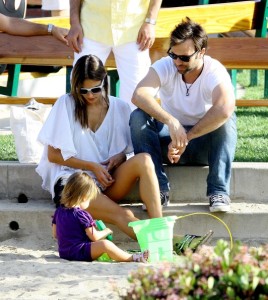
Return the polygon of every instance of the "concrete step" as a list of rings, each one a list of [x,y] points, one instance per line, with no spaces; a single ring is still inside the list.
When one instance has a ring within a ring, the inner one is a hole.
[[[164,209],[163,212],[164,216],[178,216],[174,226],[174,234],[183,235],[187,233],[201,235],[212,229],[214,232],[214,241],[220,238],[228,240],[239,240],[251,245],[257,246],[261,244],[268,244],[268,235],[267,231],[268,223],[268,204],[243,203],[232,203],[232,210],[228,213],[218,213],[210,214],[208,210],[208,205],[201,203],[188,204],[184,202],[179,204],[175,203]],[[19,203],[9,200],[0,200],[0,242],[13,238],[22,239],[26,239],[31,236],[47,244],[49,240],[53,244],[54,242],[51,235],[51,217],[55,209],[51,201],[43,200],[31,200],[27,203]],[[115,226],[106,224],[114,231],[114,241],[117,243],[122,243],[131,242],[130,238],[117,229]],[[137,217],[141,219],[148,218],[147,213],[141,210],[141,204],[134,204],[132,205],[124,205],[132,210]]]
[[[232,203],[251,203],[260,204],[264,203],[268,204],[268,163],[234,163],[232,167],[231,194]],[[17,162],[0,162],[0,199],[16,199],[20,193],[24,193],[29,199],[36,200],[47,200],[51,199],[50,194],[41,188],[41,177],[35,172],[36,164],[21,164]],[[171,185],[170,199],[172,203],[178,203],[182,202],[191,203],[202,203],[207,204],[206,191],[206,179],[208,172],[208,167],[190,166],[179,166],[179,167],[165,166]],[[126,197],[127,202],[139,202],[139,195],[136,187],[131,194]]]

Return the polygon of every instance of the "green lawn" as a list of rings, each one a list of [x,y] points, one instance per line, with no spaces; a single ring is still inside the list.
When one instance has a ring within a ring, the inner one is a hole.
[[[237,114],[238,140],[237,148],[236,152],[235,161],[252,162],[268,162],[268,115],[268,107],[239,107],[236,112]],[[244,99],[263,99],[264,70],[258,71],[259,80],[259,86],[249,87],[250,81],[250,72],[247,70],[243,70],[242,72],[238,72],[237,79],[238,83],[244,87],[245,87],[245,92]]]
[[[235,161],[246,162],[268,162],[268,111],[268,107],[260,108],[251,107],[243,108],[241,107],[236,110],[237,115],[238,137],[238,143],[235,157]],[[244,99],[259,99],[263,98],[263,83],[264,81],[263,76],[264,72],[259,70],[259,85],[254,87],[249,87],[249,76],[250,72],[247,70],[243,71],[238,73],[237,80],[239,84],[245,87],[245,94]],[[8,135],[6,136],[0,136],[0,160],[12,161],[17,160],[17,157],[14,144],[14,139],[12,135]]]

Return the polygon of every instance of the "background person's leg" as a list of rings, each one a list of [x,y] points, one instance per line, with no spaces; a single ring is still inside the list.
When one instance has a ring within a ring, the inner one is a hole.
[[[141,51],[140,52],[139,47],[136,42],[133,42],[118,46],[113,48],[113,52],[115,56],[115,59],[120,80],[120,88],[119,97],[124,100],[128,102],[133,111],[136,107],[131,101],[132,96],[135,89],[138,83],[144,78],[148,71],[151,64],[151,62],[149,54],[149,50]]]

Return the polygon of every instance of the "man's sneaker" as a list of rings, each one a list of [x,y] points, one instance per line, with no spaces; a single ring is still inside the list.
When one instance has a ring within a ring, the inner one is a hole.
[[[168,191],[164,192],[160,191],[160,198],[162,207],[166,207],[169,206],[170,201],[169,200],[169,193]],[[142,210],[147,211],[147,208],[145,204],[142,205]]]
[[[231,201],[228,195],[222,194],[214,194],[209,196],[209,200],[210,210],[212,212],[229,212],[230,210],[230,203]]]
[[[168,191],[164,192],[160,191],[160,195],[161,203],[162,207],[166,207],[169,206],[170,201],[169,200],[169,193]]]

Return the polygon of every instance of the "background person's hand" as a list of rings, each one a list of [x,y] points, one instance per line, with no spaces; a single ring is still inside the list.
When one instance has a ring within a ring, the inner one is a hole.
[[[151,48],[155,40],[155,25],[149,24],[144,22],[139,31],[137,39],[137,44],[139,45],[139,49],[142,51]]]
[[[66,38],[68,42],[69,47],[72,48],[73,51],[77,53],[80,53],[82,48],[83,40],[83,32],[82,28],[80,24],[76,24],[78,25],[73,25],[69,31],[69,32]]]
[[[54,26],[53,25],[52,34],[53,36],[67,45],[68,45],[68,41],[66,37],[68,34],[69,30],[65,28]]]

